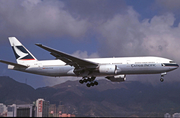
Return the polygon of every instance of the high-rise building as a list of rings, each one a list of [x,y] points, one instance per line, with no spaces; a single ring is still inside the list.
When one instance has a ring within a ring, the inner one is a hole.
[[[5,105],[2,103],[0,103],[0,117],[1,117],[5,116],[3,115],[7,113],[7,109],[6,105]]]
[[[8,105],[7,110],[7,117],[35,117],[35,105],[33,104],[28,104],[18,105],[14,104],[12,105]]]
[[[44,99],[40,99],[36,100],[36,117],[48,117],[49,113],[49,101],[45,101]]]
[[[16,113],[18,112],[16,112],[17,108],[16,110],[16,104],[11,104],[13,105],[8,105],[7,108],[7,117],[16,117]]]
[[[171,118],[171,115],[169,113],[165,113],[167,114],[164,114],[164,118]]]
[[[16,117],[35,117],[35,105],[33,104],[25,104],[23,105],[17,105],[16,108],[17,108],[17,112]]]
[[[180,118],[180,113],[174,113],[172,116],[172,118]]]
[[[50,105],[49,101],[43,101],[43,108],[42,106],[43,110],[42,113],[42,117],[48,117],[49,115],[49,103]]]
[[[57,112],[56,108],[56,104],[50,104],[49,109],[49,116],[52,117],[56,117],[57,115],[56,110]]]

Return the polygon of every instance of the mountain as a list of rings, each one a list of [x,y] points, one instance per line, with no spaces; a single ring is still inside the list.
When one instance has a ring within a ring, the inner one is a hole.
[[[36,100],[37,96],[35,89],[32,87],[23,83],[20,83],[7,76],[0,76],[0,103],[9,104],[7,105],[15,103],[16,104],[32,103],[33,100]]]
[[[161,83],[155,86],[148,84],[144,84],[140,82],[136,81],[132,82],[128,82],[114,83],[107,80],[98,80],[99,84],[100,85],[88,88],[85,84],[81,84],[77,81],[70,81],[50,87],[45,87],[34,89],[30,86],[23,83],[20,83],[8,77],[0,77],[0,103],[10,104],[14,103],[18,104],[27,103],[31,103],[39,98],[43,98],[46,100],[50,101],[50,104],[57,104],[62,103],[65,107],[65,112],[74,114],[77,116],[108,116],[136,116],[163,117],[166,112],[172,114],[176,112],[179,112],[180,108],[180,97],[179,93],[180,87],[180,83]]]
[[[162,83],[157,86],[154,86],[150,84],[143,84],[140,82],[135,81],[135,82],[114,83],[107,80],[99,80],[99,85],[94,87],[88,88],[84,85],[80,85],[78,81],[72,82],[73,81],[68,81],[65,83],[54,86],[52,88],[56,89],[56,92],[51,94],[46,94],[47,99],[53,103],[57,104],[61,101],[63,101],[63,104],[69,108],[68,111],[73,112],[77,111],[76,115],[91,116],[157,116],[161,117],[167,112],[172,113],[179,112],[180,106],[179,107],[180,102],[179,100],[180,98],[179,93],[180,87],[180,83]],[[42,90],[39,87],[38,91]]]

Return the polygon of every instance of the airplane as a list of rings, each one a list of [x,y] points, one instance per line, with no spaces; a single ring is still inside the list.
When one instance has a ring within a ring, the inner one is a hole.
[[[11,45],[16,58],[17,63],[10,62],[8,61],[0,60],[0,62],[7,64],[8,64],[8,69],[10,69],[29,73],[47,76],[56,77],[66,76],[70,76],[83,77],[79,81],[80,84],[86,83],[86,86],[89,87],[96,85],[98,85],[98,81],[95,81],[96,77],[104,77],[109,80],[113,82],[122,82],[126,80],[126,75],[137,74],[161,74],[161,78],[160,81],[163,82],[164,80],[164,75],[165,75],[170,71],[177,69],[180,66],[172,60],[170,59],[159,57],[148,56],[144,57],[124,57],[102,58],[91,58],[83,59],[54,49],[41,44],[34,44],[36,45],[43,49],[47,51],[57,59],[51,60],[42,60],[40,61],[35,58],[30,51],[23,46],[16,37],[9,37],[10,45]]]

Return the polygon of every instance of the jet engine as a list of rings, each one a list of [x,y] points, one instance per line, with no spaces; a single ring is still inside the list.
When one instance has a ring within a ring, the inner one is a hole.
[[[126,80],[126,75],[117,75],[115,76],[107,76],[106,78],[113,82],[122,82]]]
[[[103,74],[109,74],[107,75],[113,74],[117,74],[117,73],[119,69],[116,65],[100,65],[99,68],[99,72]]]

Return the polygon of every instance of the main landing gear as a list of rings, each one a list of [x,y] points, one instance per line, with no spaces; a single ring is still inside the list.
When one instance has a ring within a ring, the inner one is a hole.
[[[168,74],[165,72],[163,73],[161,73],[161,77],[160,81],[163,82],[164,80],[164,75]]]
[[[83,83],[87,83],[86,85],[87,87],[90,87],[95,85],[98,85],[98,82],[97,81],[94,81],[96,77],[83,77],[81,80],[79,80],[79,83],[83,84]],[[88,83],[87,82],[88,82]]]

